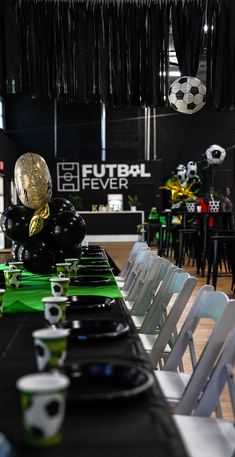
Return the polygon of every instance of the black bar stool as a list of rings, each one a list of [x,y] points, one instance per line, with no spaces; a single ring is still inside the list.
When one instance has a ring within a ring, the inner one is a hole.
[[[199,260],[197,253],[198,243],[198,239],[200,231],[200,229],[198,228],[186,228],[182,229],[179,229],[179,245],[178,262],[178,266],[181,267],[184,263],[185,257],[187,251],[188,259],[188,264],[190,260],[191,257],[194,263],[194,259],[196,260],[197,268],[197,273],[199,273],[200,264]]]
[[[210,284],[211,278],[212,276],[212,284],[216,290],[219,264],[222,260],[227,263],[228,269],[232,274],[232,284],[231,289],[234,285],[235,273],[235,251],[234,253],[235,245],[235,235],[214,235],[210,237],[209,244],[208,270],[207,277],[207,284]]]

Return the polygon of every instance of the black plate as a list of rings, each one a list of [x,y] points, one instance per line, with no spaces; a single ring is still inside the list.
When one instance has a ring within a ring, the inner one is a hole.
[[[82,246],[82,249],[87,249],[91,250],[93,249],[97,250],[95,249],[100,249],[104,250],[104,247],[101,245],[90,245],[86,246]]]
[[[114,284],[114,282],[113,278],[101,276],[78,276],[74,277],[70,277],[70,285],[83,286],[99,286],[110,285]]]
[[[90,252],[100,252],[104,253],[104,249],[101,247],[83,247],[82,250],[83,253]]]
[[[69,329],[69,343],[73,344],[77,344],[83,342],[96,339],[110,338],[114,338],[122,336],[127,335],[130,329],[128,324],[120,322],[121,321],[111,320],[83,319],[85,320],[67,320],[60,324],[60,327],[67,329]]]
[[[69,296],[68,299],[67,304],[68,310],[75,311],[89,311],[104,310],[111,309],[113,305],[115,300],[113,298],[101,296],[85,296],[80,295],[76,296]]]
[[[104,274],[111,273],[113,269],[108,266],[86,266],[78,268],[77,273],[78,275],[87,274]]]
[[[98,259],[103,258],[105,261],[106,257],[106,256],[103,251],[98,252],[94,251],[82,251],[82,257],[90,257],[95,258],[97,257]]]
[[[145,393],[154,385],[154,377],[152,373],[143,368],[132,365],[131,364],[94,361],[85,363],[68,365],[60,368],[60,371],[67,375],[70,379],[70,385],[68,389],[68,401],[72,405],[78,401],[122,400],[120,399],[128,400]]]
[[[107,263],[107,259],[95,259],[91,260],[87,259],[80,259],[79,262],[79,264],[84,265],[102,265],[107,266],[105,265],[109,266],[108,261]]]

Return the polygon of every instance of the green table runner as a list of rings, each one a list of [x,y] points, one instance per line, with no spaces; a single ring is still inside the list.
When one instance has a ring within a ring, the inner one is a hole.
[[[51,296],[51,288],[49,278],[56,275],[43,275],[30,273],[26,270],[22,272],[22,277],[19,289],[13,289],[4,293],[4,300],[3,313],[9,313],[43,311],[43,305],[41,301],[42,297]],[[98,295],[116,298],[122,297],[119,287],[115,284],[105,286],[76,286],[70,285],[68,295]],[[95,276],[107,276],[114,278],[112,274],[108,273],[104,275],[99,275],[95,274]],[[2,270],[7,268],[5,264],[0,264],[0,269]]]

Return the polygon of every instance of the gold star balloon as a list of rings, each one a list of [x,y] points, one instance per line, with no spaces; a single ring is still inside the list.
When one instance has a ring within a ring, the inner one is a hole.
[[[160,186],[161,189],[165,189],[171,191],[171,199],[172,203],[176,203],[185,198],[185,199],[189,199],[196,200],[197,197],[191,189],[193,183],[190,184],[185,186],[182,185],[177,178],[173,177],[168,180],[164,186]]]

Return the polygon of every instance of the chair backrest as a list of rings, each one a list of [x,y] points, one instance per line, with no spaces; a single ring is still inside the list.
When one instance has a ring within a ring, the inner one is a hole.
[[[143,265],[146,263],[149,256],[151,252],[149,247],[143,247],[138,253],[132,267],[130,271],[127,275],[124,283],[123,290],[127,291],[131,286]]]
[[[133,246],[127,258],[122,270],[120,274],[120,276],[125,277],[132,266],[135,260],[138,253],[138,252],[142,250],[142,248],[147,247],[147,243],[146,242],[136,241]]]
[[[214,291],[213,286],[206,285],[201,287],[193,303],[186,319],[185,320],[173,349],[164,367],[165,370],[176,371],[181,363],[187,348],[189,348],[191,358],[192,368],[196,366],[197,361],[194,346],[193,335],[199,323],[200,319],[205,318],[210,319],[216,323],[222,315],[228,303],[229,299],[227,295],[220,291]]]
[[[225,308],[221,316],[217,322],[203,350],[195,367],[181,399],[176,408],[176,414],[191,414],[194,409],[201,394],[211,374],[219,354],[230,331],[234,328],[235,316],[235,300],[231,300],[224,304]]]
[[[233,415],[235,420],[235,382],[234,377],[233,368],[235,364],[235,326],[231,331],[226,341],[208,382],[201,395],[193,413],[193,415],[204,417],[209,417],[215,409],[221,395],[226,384],[228,385],[228,391],[230,395],[231,404]]]
[[[197,281],[193,276],[188,276],[182,286],[182,287],[169,311],[165,310],[163,305],[162,309],[163,317],[161,317],[161,306],[158,306],[158,314],[159,326],[158,336],[151,350],[150,358],[154,367],[158,364],[161,366],[162,358],[165,359],[163,356],[165,348],[169,343],[170,348],[174,347],[177,333],[176,328],[177,328],[177,324],[194,289],[196,285]]]
[[[141,291],[134,303],[134,304],[131,310],[131,315],[144,316],[151,306],[152,302],[154,298],[155,294],[167,287],[169,281],[175,270],[179,269],[177,266],[173,266],[169,261],[159,257],[156,262]],[[154,268],[154,273],[152,272]]]
[[[181,306],[185,306],[196,284],[196,279],[192,277],[181,268],[176,268],[167,284],[164,284],[164,280],[159,288],[158,292],[155,297],[149,310],[139,330],[140,333],[145,333],[154,334],[161,325],[161,321],[174,294],[178,294],[177,298],[181,305]],[[191,277],[190,281],[187,280]]]
[[[149,274],[152,269],[154,264],[157,260],[158,256],[155,252],[151,251],[147,251],[148,255],[147,253],[145,260],[141,265],[138,272],[137,273],[136,277],[128,290],[128,294],[125,298],[128,300],[135,300],[135,299],[140,292],[140,291],[148,277]]]

